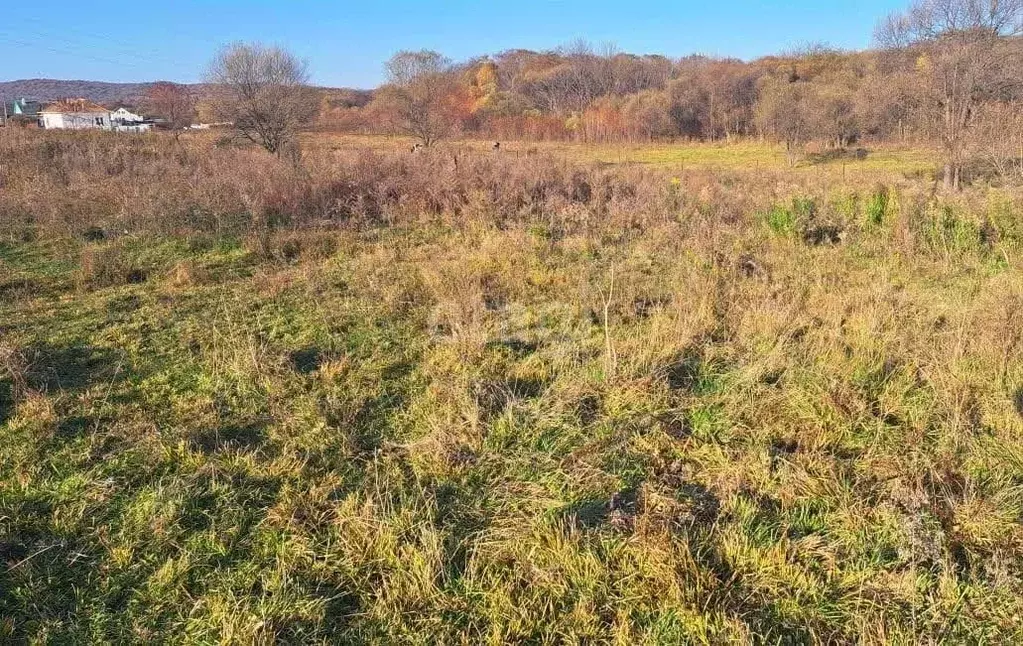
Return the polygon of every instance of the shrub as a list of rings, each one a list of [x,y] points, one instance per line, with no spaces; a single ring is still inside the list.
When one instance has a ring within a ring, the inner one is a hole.
[[[764,216],[764,220],[771,231],[777,235],[782,236],[789,236],[794,234],[796,230],[796,218],[792,210],[779,205],[775,205],[768,210]]]
[[[978,250],[982,241],[980,229],[976,222],[959,214],[954,206],[950,204],[934,205],[926,211],[924,237],[933,251],[943,253],[960,253]]]
[[[1005,197],[991,196],[986,216],[986,228],[990,229],[991,243],[1000,242],[1015,245],[1023,244],[1023,215],[1015,207],[1012,201]]]
[[[867,225],[872,226],[880,226],[884,221],[888,211],[889,201],[889,195],[887,189],[882,186],[874,190],[867,199],[864,206],[864,214]]]
[[[83,289],[93,289],[126,284],[130,275],[136,270],[120,245],[113,246],[88,246],[83,249],[80,257],[77,282]]]

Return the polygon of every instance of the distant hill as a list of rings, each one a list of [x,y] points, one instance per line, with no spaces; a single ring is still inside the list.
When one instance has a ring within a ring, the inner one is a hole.
[[[123,103],[136,106],[153,82],[129,83],[117,83],[81,80],[25,79],[10,81],[0,81],[0,99],[30,98],[46,102],[63,98],[84,98],[94,102],[110,106]],[[332,102],[348,107],[365,105],[372,98],[372,91],[343,88],[319,88],[325,91]],[[190,85],[197,91],[203,88],[202,84]]]
[[[20,98],[24,97],[46,101],[70,97],[79,97],[103,104],[126,103],[136,103],[144,94],[146,90],[153,83],[115,83],[79,80],[26,79],[12,81],[0,82],[0,97],[7,99]]]

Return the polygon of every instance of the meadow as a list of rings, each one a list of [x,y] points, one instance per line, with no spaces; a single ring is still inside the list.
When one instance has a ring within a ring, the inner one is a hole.
[[[614,147],[465,143],[410,154],[401,140],[307,135],[302,159],[281,159],[210,136],[125,136],[7,130],[0,139],[0,640],[32,643],[1014,643],[1023,637],[1023,193],[979,182],[954,196],[937,192],[925,151],[873,150],[864,160],[786,163],[783,151],[762,144]]]
[[[540,154],[568,163],[588,165],[636,165],[677,172],[694,171],[785,171],[789,174],[848,179],[865,178],[890,180],[910,176],[926,176],[933,173],[935,152],[922,145],[902,145],[883,143],[874,145],[861,157],[856,156],[855,149],[839,151],[825,146],[810,145],[807,153],[790,160],[783,145],[755,139],[736,139],[729,141],[697,141],[678,143],[655,141],[647,143],[594,143],[551,141],[499,141],[501,151],[506,155],[521,158]],[[345,134],[316,132],[307,134],[302,141],[307,148],[335,150],[354,148],[393,153],[408,152],[416,142],[414,138],[397,135]],[[442,143],[441,147],[452,153],[466,154],[492,152],[494,141],[466,139]]]

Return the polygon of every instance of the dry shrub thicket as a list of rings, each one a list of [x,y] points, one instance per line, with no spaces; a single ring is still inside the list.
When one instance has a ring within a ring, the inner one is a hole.
[[[90,229],[114,237],[125,234],[184,235],[194,234],[243,235],[312,228],[352,228],[434,222],[455,226],[548,226],[554,235],[641,232],[664,223],[709,219],[725,228],[745,224],[776,207],[788,209],[808,236],[818,226],[833,227],[837,233],[863,229],[887,207],[909,228],[932,227],[934,214],[942,209],[959,223],[990,235],[1015,235],[1010,223],[988,204],[994,194],[1011,202],[1017,194],[1010,189],[993,192],[982,187],[963,196],[935,196],[935,185],[927,179],[880,171],[847,177],[832,166],[826,172],[801,174],[775,170],[716,172],[636,166],[578,165],[533,151],[528,155],[498,155],[462,150],[433,150],[411,155],[358,147],[312,146],[301,159],[284,161],[210,137],[195,137],[181,144],[160,136],[120,140],[99,135],[26,132],[11,129],[0,140],[3,157],[0,231],[8,239],[60,236],[88,239]]]

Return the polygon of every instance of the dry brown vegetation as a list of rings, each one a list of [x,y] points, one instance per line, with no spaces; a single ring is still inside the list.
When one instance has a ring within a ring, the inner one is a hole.
[[[1,232],[10,239],[60,232],[73,237],[95,226],[113,234],[173,234],[206,233],[238,235],[315,226],[351,227],[433,221],[460,227],[478,220],[497,225],[545,219],[562,234],[613,228],[629,231],[695,211],[730,223],[800,196],[815,201],[813,218],[838,218],[844,228],[859,228],[856,210],[877,191],[896,194],[915,212],[925,212],[934,202],[933,173],[922,173],[919,155],[883,156],[880,163],[833,163],[826,155],[817,171],[812,164],[791,171],[779,166],[770,148],[741,145],[710,149],[678,147],[678,158],[643,157],[643,147],[632,147],[624,159],[646,163],[619,165],[586,161],[617,158],[614,152],[590,154],[585,147],[510,146],[509,154],[494,154],[477,146],[457,145],[410,155],[401,140],[383,145],[373,139],[307,138],[300,159],[273,159],[255,147],[238,146],[220,135],[191,135],[177,145],[162,137],[111,138],[101,133],[69,134],[11,130],[0,141],[0,152],[13,161],[4,165]],[[979,203],[978,227],[986,216],[986,188],[947,201],[965,213]]]
[[[930,177],[883,166],[853,174],[776,169],[702,170],[580,163],[544,152],[516,155],[455,148],[389,152],[309,139],[303,155],[282,159],[209,136],[140,136],[0,131],[0,497],[0,634],[13,640],[70,641],[495,643],[1012,642],[1022,638],[1023,486],[1023,197],[1012,188],[975,185],[948,197]]]

